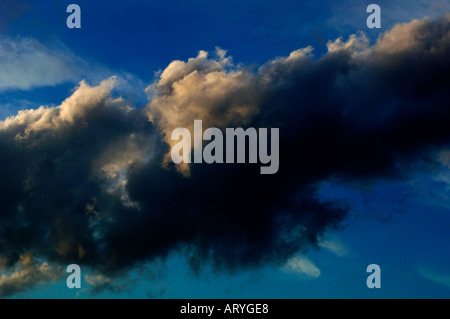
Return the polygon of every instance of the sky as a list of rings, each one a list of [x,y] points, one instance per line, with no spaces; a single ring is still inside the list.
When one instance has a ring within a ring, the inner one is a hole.
[[[450,298],[450,112],[448,108],[450,73],[450,2],[442,0],[414,1],[214,1],[43,1],[0,0],[0,176],[0,298]],[[259,175],[259,164],[175,164],[170,161],[171,133],[177,127],[192,129],[194,120],[203,119],[203,127],[237,127],[280,128],[279,171],[271,175]],[[81,7],[81,29],[68,29],[66,7],[73,2]],[[381,29],[368,29],[366,7],[373,2],[381,7]],[[79,264],[82,272],[81,288],[68,289],[66,267],[70,264]],[[381,288],[368,289],[366,267],[375,263],[381,268]]]

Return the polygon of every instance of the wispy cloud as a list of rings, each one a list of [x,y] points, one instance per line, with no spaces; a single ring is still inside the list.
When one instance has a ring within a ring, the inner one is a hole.
[[[19,37],[13,38],[4,36],[0,36],[0,91],[11,90],[29,90],[37,87],[52,86],[68,82],[77,82],[84,78],[91,79],[95,79],[106,76],[107,72],[100,66],[91,64],[76,55],[60,43],[54,43],[50,45],[44,45],[35,39],[27,37]]]
[[[325,240],[319,242],[319,246],[324,248],[328,250],[338,256],[341,257],[347,256],[349,254],[349,250],[347,246],[346,246],[342,243],[336,240]]]
[[[136,284],[137,280],[136,278],[119,277],[109,277],[102,274],[98,274],[96,275],[86,275],[85,279],[90,286],[91,286],[90,293],[95,295],[101,293],[105,291],[109,291],[114,293],[121,292],[128,292],[132,291],[133,286]]]
[[[46,262],[40,262],[35,259],[32,254],[27,253],[20,256],[20,257],[16,264],[9,270],[5,270],[0,277],[0,298],[8,297],[15,294],[19,294],[23,293],[37,285],[53,282],[60,278],[63,273],[60,269],[56,269],[52,267]],[[2,261],[0,260],[0,266]],[[0,274],[2,273],[0,268]]]
[[[427,279],[438,283],[444,285],[448,288],[450,288],[450,274],[445,274],[439,273],[423,267],[418,268],[418,273]]]
[[[308,279],[314,279],[319,277],[321,273],[320,269],[310,260],[308,258],[300,256],[295,256],[287,261],[283,267],[283,270],[290,273],[294,273],[299,275],[303,278]]]

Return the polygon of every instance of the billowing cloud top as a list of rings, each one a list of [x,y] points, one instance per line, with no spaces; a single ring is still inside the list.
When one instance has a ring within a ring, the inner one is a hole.
[[[450,31],[450,14],[438,20],[418,20],[396,26],[384,34],[372,46],[363,34],[328,42],[328,53],[316,59],[310,46],[268,62],[255,71],[236,64],[219,48],[211,58],[203,51],[186,62],[174,60],[148,88],[151,99],[145,107],[133,108],[125,99],[112,97],[115,79],[111,78],[93,87],[84,82],[59,106],[22,111],[0,123],[0,204],[0,265],[6,273],[0,277],[0,296],[20,292],[20,282],[27,286],[53,279],[46,267],[75,263],[91,267],[109,286],[111,275],[123,273],[139,263],[166,257],[172,250],[182,250],[189,256],[194,270],[209,261],[218,269],[231,270],[268,264],[283,265],[299,251],[311,245],[318,246],[321,235],[329,229],[339,227],[347,212],[339,203],[325,202],[315,193],[319,182],[333,178],[346,182],[406,178],[414,165],[421,162],[423,169],[432,169],[440,165],[438,153],[450,143],[449,77]],[[190,164],[188,178],[166,160],[170,147],[170,132],[177,127],[192,127],[194,119],[202,119],[205,126],[226,127],[280,127],[280,169],[276,175],[260,175],[258,165]],[[296,262],[297,268],[305,264]]]

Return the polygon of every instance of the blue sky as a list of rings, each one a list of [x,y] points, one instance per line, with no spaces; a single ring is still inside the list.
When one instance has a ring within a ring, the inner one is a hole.
[[[302,256],[314,265],[314,271],[309,268],[304,272],[288,271],[282,268],[266,267],[256,270],[243,271],[232,275],[221,273],[214,273],[208,266],[201,274],[196,275],[186,266],[187,262],[183,256],[176,254],[169,258],[165,265],[157,264],[156,268],[161,272],[162,277],[149,279],[136,272],[130,276],[137,279],[122,292],[114,293],[108,292],[92,295],[89,291],[89,283],[83,279],[81,290],[71,290],[66,287],[65,280],[42,286],[21,296],[25,298],[213,298],[389,298],[448,298],[449,294],[448,269],[450,258],[447,252],[449,215],[448,208],[432,203],[418,195],[394,204],[410,185],[379,185],[366,195],[347,188],[326,186],[325,196],[347,198],[356,208],[347,221],[344,229],[329,233],[321,249],[312,249]],[[366,279],[369,274],[364,271],[371,262],[380,265],[382,273],[382,289],[367,289]],[[438,193],[443,185],[434,185]],[[155,264],[149,264],[150,269],[155,269]]]
[[[145,106],[149,97],[145,90],[172,61],[195,57],[199,50],[214,51],[216,47],[227,50],[235,65],[243,65],[256,69],[268,61],[309,45],[313,46],[316,59],[327,53],[326,42],[361,31],[365,32],[372,44],[380,34],[392,28],[395,24],[428,17],[436,18],[449,11],[449,1],[376,1],[382,9],[382,28],[378,30],[366,28],[366,6],[374,1],[181,1],[75,1],[81,7],[82,29],[67,29],[65,22],[67,17],[66,8],[72,1],[43,1],[10,1],[10,11],[2,16],[0,55],[9,50],[22,57],[22,61],[40,62],[43,68],[22,68],[19,64],[8,69],[8,76],[16,78],[15,87],[0,81],[0,116],[2,120],[24,109],[35,109],[42,105],[57,106],[74,91],[79,81],[84,79],[93,86],[112,75],[120,76],[117,92],[137,107]],[[82,288],[69,290],[65,284],[65,277],[50,283],[38,285],[12,298],[230,298],[450,298],[450,265],[449,242],[450,208],[448,166],[431,172],[418,169],[402,181],[379,181],[366,187],[327,180],[320,186],[321,198],[344,201],[351,208],[342,228],[325,234],[317,249],[312,248],[293,257],[295,267],[270,265],[227,273],[216,273],[207,265],[197,276],[189,269],[185,255],[172,251],[166,260],[157,266],[150,262],[141,263],[141,269],[160,269],[161,276],[144,275],[134,268],[115,292],[105,291],[92,295],[90,283],[85,277],[91,270],[83,271]],[[373,263],[380,265],[382,289],[366,288],[366,266]],[[12,42],[22,47],[14,51]]]
[[[78,1],[82,11],[82,29],[68,29],[65,24],[67,18],[66,9],[71,1],[38,1],[9,1],[18,4],[10,6],[10,10],[19,12],[19,18],[6,19],[3,36],[35,39],[51,51],[58,51],[84,59],[87,69],[95,65],[99,70],[90,74],[85,70],[79,70],[80,74],[70,82],[60,83],[45,87],[37,87],[35,91],[19,92],[2,91],[4,104],[11,103],[18,99],[40,104],[59,104],[78,81],[86,77],[98,82],[108,75],[121,74],[135,77],[142,82],[143,87],[154,80],[155,72],[162,71],[172,60],[185,60],[196,55],[199,50],[214,51],[216,46],[226,49],[236,62],[256,67],[278,56],[284,56],[297,49],[312,45],[317,56],[326,52],[326,43],[341,36],[345,37],[362,29],[373,42],[380,33],[391,28],[395,23],[408,22],[415,18],[438,17],[448,3],[444,1],[377,1],[383,11],[382,28],[368,30],[366,26],[366,8],[370,1],[206,1],[134,1],[130,4],[122,1]]]

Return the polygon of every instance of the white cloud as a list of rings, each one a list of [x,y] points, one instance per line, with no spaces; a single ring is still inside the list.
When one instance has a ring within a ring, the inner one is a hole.
[[[102,102],[108,102],[112,105],[125,107],[125,104],[121,98],[115,99],[110,98],[110,92],[116,83],[115,76],[101,82],[100,85],[93,87],[89,86],[85,81],[81,81],[78,87],[73,94],[64,101],[60,106],[54,107],[48,107],[42,106],[37,109],[21,110],[14,116],[8,118],[0,122],[0,130],[5,129],[9,129],[16,126],[27,126],[22,136],[27,136],[30,132],[48,129],[55,129],[65,124],[69,125],[73,124],[75,120],[83,117],[87,111],[102,104]]]
[[[369,44],[369,40],[365,33],[359,31],[358,34],[352,34],[349,36],[347,41],[343,41],[343,37],[339,37],[339,38],[333,41],[328,41],[327,46],[328,52],[335,52],[341,50],[349,50],[354,51],[354,54],[366,50],[370,47]]]
[[[72,80],[81,73],[72,63],[72,57],[68,54],[62,51],[57,51],[53,52],[36,40],[29,38],[23,38],[13,39],[2,37],[0,41],[0,90],[15,89],[28,89],[41,86],[54,85]]]
[[[68,82],[77,82],[84,78],[97,79],[104,77],[107,72],[100,66],[90,64],[76,55],[60,43],[54,43],[49,46],[44,45],[38,41],[32,38],[13,38],[0,36],[0,91],[11,90],[29,90],[37,87],[52,86]]]
[[[319,268],[311,261],[305,257],[297,256],[288,260],[283,267],[283,270],[290,273],[295,273],[306,279],[314,279],[319,277],[321,273]]]
[[[336,255],[340,257],[341,257],[345,256],[349,254],[349,249],[345,245],[338,241],[334,240],[327,240],[319,242],[319,246],[324,248],[330,251]]]

